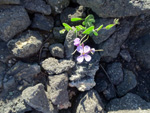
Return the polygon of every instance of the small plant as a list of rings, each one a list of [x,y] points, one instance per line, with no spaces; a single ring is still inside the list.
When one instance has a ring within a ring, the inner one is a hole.
[[[71,54],[73,55],[77,50],[80,54],[81,55],[77,57],[77,61],[81,63],[85,59],[87,62],[91,60],[91,56],[88,54],[90,53],[94,54],[95,51],[103,51],[102,49],[98,50],[95,50],[95,48],[90,48],[90,46],[86,45],[83,44],[89,39],[89,37],[93,35],[98,36],[98,31],[102,30],[100,29],[104,29],[108,30],[115,26],[115,25],[119,24],[119,19],[114,19],[114,20],[113,24],[110,24],[104,27],[105,26],[101,25],[97,28],[96,29],[94,25],[95,21],[94,16],[90,14],[90,16],[89,14],[86,18],[82,19],[84,18],[71,18],[71,21],[74,22],[79,21],[83,21],[82,24],[83,25],[79,25],[75,26],[75,29],[76,37],[79,31],[82,31],[82,35],[83,33],[84,35],[81,39],[77,37],[75,40],[74,41],[74,46],[77,46],[76,50]],[[63,25],[65,29],[60,30],[61,35],[62,34],[66,31],[69,31],[74,29],[66,23],[62,23],[62,25]]]

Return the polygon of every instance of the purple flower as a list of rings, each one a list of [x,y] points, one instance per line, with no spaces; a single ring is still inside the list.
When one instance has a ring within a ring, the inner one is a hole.
[[[80,44],[80,39],[78,38],[77,37],[74,41],[74,45],[77,46],[81,45]]]
[[[91,60],[91,56],[87,54],[90,52],[91,52],[91,48],[90,47],[86,45],[87,46],[81,45],[83,46],[79,46],[78,45],[77,50],[81,55],[77,57],[77,61],[81,63],[82,61],[83,63],[84,58],[87,62]]]

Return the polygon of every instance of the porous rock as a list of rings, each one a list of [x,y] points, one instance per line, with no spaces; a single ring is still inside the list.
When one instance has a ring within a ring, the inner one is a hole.
[[[0,4],[20,4],[20,0],[0,0]]]

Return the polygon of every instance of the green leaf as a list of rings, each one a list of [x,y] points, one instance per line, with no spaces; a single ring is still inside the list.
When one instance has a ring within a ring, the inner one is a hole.
[[[82,24],[87,28],[94,25],[92,24],[96,22],[95,21],[94,16],[90,14],[91,15],[88,15],[85,19],[85,20]]]
[[[72,30],[72,27],[67,24],[68,23],[63,23],[63,25],[67,31]]]
[[[64,34],[66,30],[67,29],[63,29],[59,31],[60,34]]]
[[[83,32],[83,34],[87,34],[88,36],[92,31],[93,33],[94,27],[95,26],[92,26],[88,28]]]
[[[101,30],[103,26],[104,25],[100,25],[97,29],[97,31]]]
[[[81,18],[71,18],[71,20],[72,22],[84,20]]]
[[[98,33],[95,31],[93,31],[93,34],[96,36],[98,36]]]
[[[114,19],[114,23],[115,25],[119,24],[119,19]]]
[[[111,24],[109,25],[108,25],[104,28],[108,30],[114,26],[116,24]]]
[[[77,26],[76,27],[77,32],[78,31],[82,30],[86,30],[84,29],[86,28],[81,25],[79,25]]]

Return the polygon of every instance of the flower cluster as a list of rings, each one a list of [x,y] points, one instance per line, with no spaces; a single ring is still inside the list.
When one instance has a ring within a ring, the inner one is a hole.
[[[84,47],[84,44],[81,44],[81,42],[79,38],[76,38],[74,41],[74,45],[78,47],[77,48],[76,50],[80,53],[80,56],[77,57],[77,61],[81,63],[82,61],[83,63],[84,58],[88,63],[91,59],[91,55],[90,57],[89,53],[93,53],[92,54],[96,51],[95,50],[94,48],[90,48],[90,46],[86,45]]]

